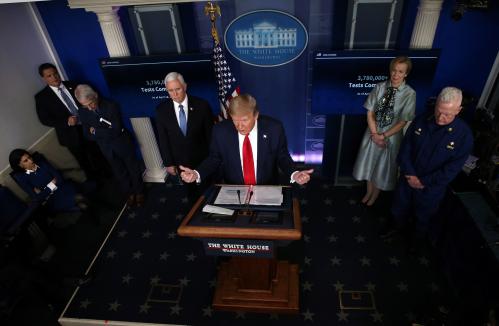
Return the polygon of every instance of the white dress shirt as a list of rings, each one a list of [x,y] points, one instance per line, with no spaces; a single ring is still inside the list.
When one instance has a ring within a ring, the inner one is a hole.
[[[67,89],[63,83],[61,83],[59,87],[49,86],[54,92],[61,101],[66,107],[71,114],[72,112],[68,106],[62,97],[62,96],[59,91],[59,88],[61,88],[61,91],[65,92],[69,99],[70,99],[77,109],[79,109],[79,107],[75,102],[71,94],[68,89]]]

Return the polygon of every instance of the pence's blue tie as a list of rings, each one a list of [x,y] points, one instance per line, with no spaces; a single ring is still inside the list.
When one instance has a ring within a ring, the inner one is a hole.
[[[183,106],[184,105],[179,105],[179,125],[181,130],[184,135],[185,136],[187,132],[187,122],[185,112]]]

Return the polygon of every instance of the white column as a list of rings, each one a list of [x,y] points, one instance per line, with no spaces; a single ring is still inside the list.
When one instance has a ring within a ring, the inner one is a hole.
[[[130,56],[130,52],[127,43],[117,12],[120,7],[90,7],[85,10],[95,12],[98,18],[110,57],[121,57]]]
[[[135,133],[146,168],[143,178],[145,182],[164,182],[164,180],[167,175],[159,150],[150,120],[148,117],[142,117],[138,118],[130,118]]]
[[[420,4],[418,8],[418,11],[414,26],[410,44],[410,48],[415,49],[431,49],[432,47],[435,34],[439,18],[443,0],[420,0]]]

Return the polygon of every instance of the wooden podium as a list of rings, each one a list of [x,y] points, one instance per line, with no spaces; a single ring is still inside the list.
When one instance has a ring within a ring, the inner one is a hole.
[[[178,229],[178,235],[199,238],[204,242],[207,249],[234,251],[239,250],[244,255],[234,255],[227,261],[220,264],[217,280],[217,284],[213,301],[213,308],[220,310],[228,310],[273,313],[299,313],[299,287],[298,266],[285,261],[276,261],[273,242],[278,241],[291,241],[301,239],[301,222],[299,204],[297,200],[289,195],[288,212],[282,224],[277,226],[257,225],[251,223],[250,218],[243,216],[235,217],[237,223],[217,223],[203,222],[203,213],[201,209],[211,199],[201,196],[184,219]],[[270,258],[254,257],[250,254],[244,254],[250,252],[259,252],[259,250],[246,250],[257,248],[272,251]],[[227,247],[240,249],[222,249]],[[259,245],[263,242],[268,245]]]

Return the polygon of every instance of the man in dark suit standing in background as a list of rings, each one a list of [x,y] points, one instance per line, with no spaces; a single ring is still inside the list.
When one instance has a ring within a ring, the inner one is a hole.
[[[62,81],[56,67],[50,63],[43,63],[38,69],[40,75],[47,84],[44,88],[35,95],[36,111],[40,122],[44,125],[55,128],[59,143],[70,151],[86,174],[90,178],[94,177],[97,169],[92,163],[89,158],[89,152],[98,152],[95,145],[85,140],[79,119],[78,107],[76,99],[74,97],[74,89],[77,85],[70,81]]]
[[[162,158],[168,174],[173,175],[178,175],[177,167],[180,165],[191,167],[195,167],[208,155],[211,133],[213,125],[213,116],[211,108],[207,101],[197,97],[186,94],[187,85],[182,75],[176,72],[169,72],[165,78],[165,86],[170,98],[157,106],[156,111],[156,121]]]
[[[267,116],[260,115],[257,106],[256,101],[250,94],[242,94],[232,99],[229,106],[229,113],[232,120],[226,120],[216,125],[213,131],[209,156],[194,170],[181,166],[181,177],[186,183],[199,182],[211,175],[221,168],[224,182],[230,184],[245,184],[249,185],[262,184],[278,184],[278,169],[292,183],[304,184],[308,182],[313,169],[301,171],[294,171],[294,163],[289,154],[285,133],[281,122]]]
[[[89,139],[96,141],[111,167],[116,178],[119,183],[123,193],[128,196],[127,203],[130,206],[136,205],[140,207],[144,204],[142,173],[143,170],[135,154],[135,149],[130,136],[127,130],[123,128],[120,110],[117,103],[98,97],[97,93],[88,85],[83,84],[77,86],[75,90],[75,96],[83,108],[79,111],[84,134]]]

